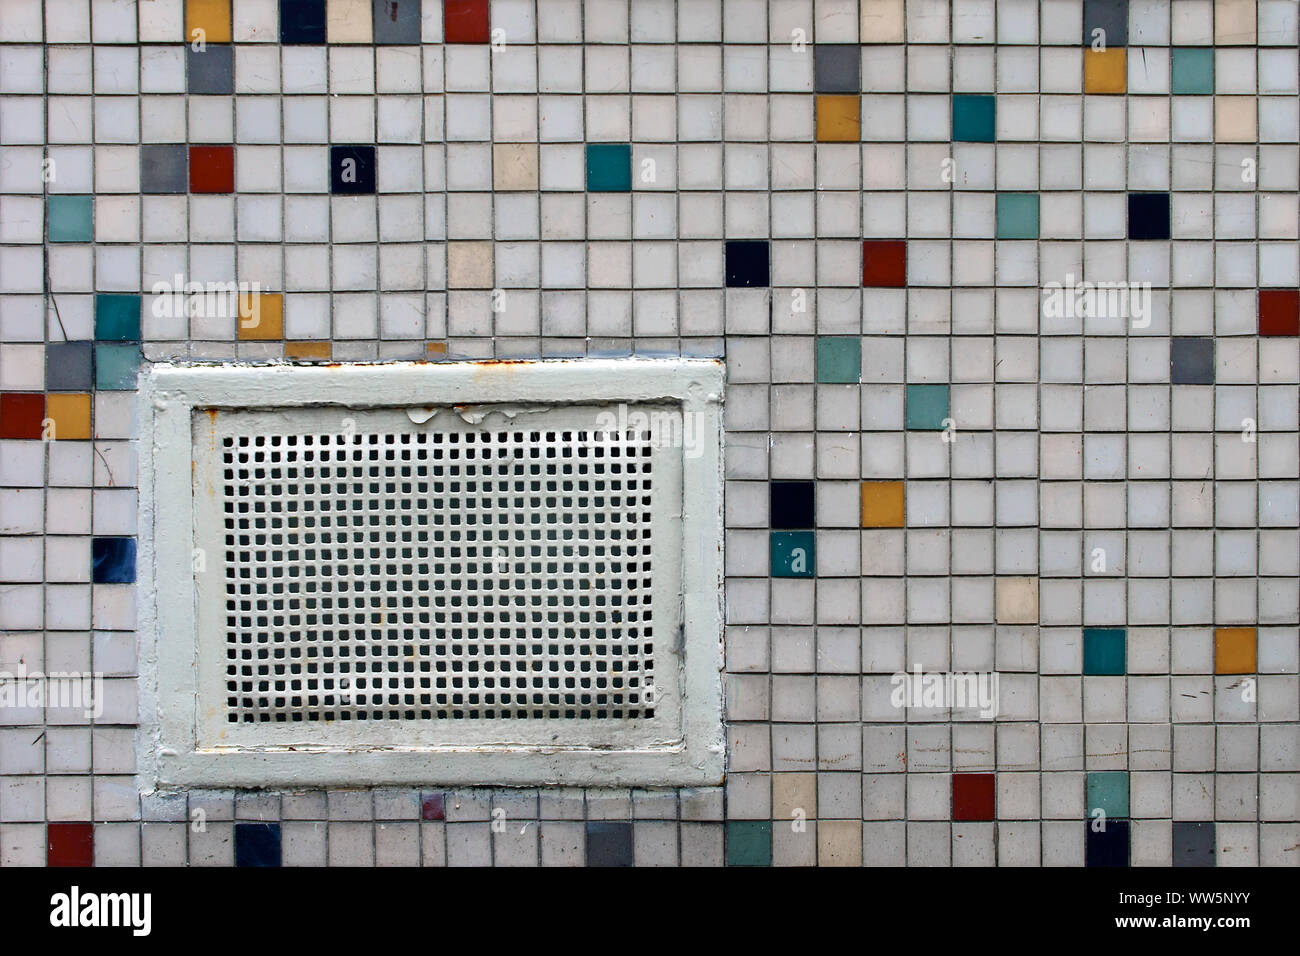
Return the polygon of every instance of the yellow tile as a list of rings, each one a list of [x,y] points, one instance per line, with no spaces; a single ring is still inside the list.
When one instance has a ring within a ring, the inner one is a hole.
[[[820,142],[857,142],[861,139],[860,118],[860,97],[856,95],[825,94],[816,96],[816,139]]]
[[[534,191],[538,190],[538,148],[536,144],[528,143],[505,143],[493,145],[493,185],[495,190],[504,191],[515,190]]]
[[[1252,96],[1215,96],[1215,142],[1256,142],[1256,98]]]
[[[327,0],[326,16],[327,38],[328,43],[357,43],[368,44],[373,42],[372,0]]]
[[[203,43],[231,43],[231,0],[185,0],[185,39],[188,44],[201,39]],[[196,37],[195,30],[201,30],[201,36]]]
[[[861,0],[860,33],[862,43],[903,43],[905,38],[904,0]]]
[[[284,354],[286,359],[305,360],[312,360],[329,359],[331,355],[331,343],[327,341],[295,341],[285,343]]]
[[[1254,674],[1257,670],[1257,633],[1255,628],[1218,628],[1215,632],[1215,674]]]
[[[1084,92],[1090,94],[1122,94],[1126,92],[1126,76],[1127,50],[1123,46],[1102,51],[1090,50],[1084,51]]]
[[[241,293],[239,297],[239,310],[238,339],[244,341],[255,341],[276,340],[283,337],[283,295],[279,293]]]
[[[46,397],[46,434],[56,440],[91,438],[91,396],[87,394],[70,394],[48,393]]]
[[[862,821],[838,820],[819,821],[817,834],[818,842],[818,866],[838,866],[857,867],[862,865]]]
[[[1214,23],[1215,45],[1254,45],[1256,41],[1256,16],[1257,0],[1215,0]]]
[[[457,289],[491,288],[493,272],[493,246],[492,242],[460,241],[447,243],[447,287]]]
[[[427,353],[431,356],[446,356],[447,352],[447,344],[444,342],[428,342],[426,349]]]
[[[869,481],[862,483],[861,500],[861,515],[862,527],[875,528],[902,528],[905,523],[904,483],[900,481]]]
[[[995,619],[997,623],[1014,624],[1030,624],[1038,622],[1039,610],[1038,583],[1035,577],[998,577],[995,586]]]
[[[816,773],[777,773],[772,776],[773,786],[772,809],[774,821],[792,821],[798,819],[806,821],[815,820],[817,814]]]

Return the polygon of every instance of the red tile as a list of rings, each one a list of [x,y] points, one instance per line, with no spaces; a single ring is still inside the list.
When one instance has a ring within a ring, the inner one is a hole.
[[[488,43],[490,39],[489,12],[489,0],[444,0],[444,43]]]
[[[867,287],[906,287],[906,242],[901,240],[868,240],[863,242],[863,275],[862,286]]]
[[[47,865],[51,867],[89,867],[93,865],[93,825],[89,823],[49,823],[48,828]]]
[[[993,821],[995,813],[995,775],[991,773],[959,773],[952,776],[952,820],[957,821]]]
[[[40,439],[42,435],[42,422],[45,417],[45,396],[40,393],[20,393],[13,392],[0,394],[0,438],[11,439]]]
[[[422,794],[421,805],[421,815],[423,820],[430,821],[442,820],[445,818],[444,793],[440,792],[427,792]]]
[[[233,146],[191,146],[189,153],[189,188],[191,193],[234,193],[234,169]]]
[[[1287,290],[1260,290],[1258,296],[1259,324],[1259,336],[1295,336],[1300,334],[1300,290],[1289,289]]]

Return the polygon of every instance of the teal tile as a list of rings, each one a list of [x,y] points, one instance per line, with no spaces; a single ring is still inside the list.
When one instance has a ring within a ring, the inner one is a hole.
[[[819,337],[816,341],[816,381],[820,383],[858,383],[861,375],[861,339],[857,337]]]
[[[616,144],[594,143],[586,146],[586,154],[587,190],[593,192],[629,192],[631,188],[631,144]]]
[[[1105,814],[1107,819],[1120,819],[1129,817],[1129,780],[1127,771],[1101,771],[1088,773],[1086,777],[1086,812],[1090,820],[1096,809],[1100,808]]]
[[[59,196],[47,196],[47,222],[48,238],[50,242],[93,242],[93,198],[89,196]]]
[[[1039,235],[1039,196],[1035,193],[998,193],[996,201],[996,238],[1001,239],[1037,239]]]
[[[788,577],[809,578],[815,576],[815,542],[814,531],[797,531],[781,532],[771,532],[770,555],[770,572],[773,577]]]
[[[140,340],[141,316],[141,296],[122,294],[98,294],[95,300],[95,338],[99,341],[136,341]]]
[[[1085,628],[1083,632],[1084,644],[1083,675],[1104,675],[1111,676],[1126,674],[1126,633],[1124,628]]]
[[[955,94],[952,98],[952,140],[958,142],[993,142],[995,138],[995,97],[990,94]]]
[[[905,427],[909,430],[944,430],[944,422],[949,416],[949,385],[906,385]]]
[[[121,344],[97,343],[95,350],[95,380],[96,388],[102,390],[135,390],[140,361],[140,347],[134,344]]]
[[[772,825],[770,821],[728,821],[726,832],[726,865],[731,866],[770,866],[772,852]]]
[[[1210,48],[1177,47],[1172,50],[1172,63],[1171,92],[1176,95],[1206,95],[1214,93],[1214,50]]]

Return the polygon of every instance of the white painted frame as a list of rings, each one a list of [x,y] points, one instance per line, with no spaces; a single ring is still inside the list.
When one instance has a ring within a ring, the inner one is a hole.
[[[719,361],[676,359],[573,360],[469,363],[403,363],[312,366],[268,365],[154,365],[142,374],[138,402],[140,427],[139,654],[141,716],[138,769],[145,788],[424,785],[498,785],[687,786],[716,785],[723,780],[725,753],[722,694],[723,632],[722,408],[725,372]],[[419,407],[512,404],[567,405],[669,403],[697,423],[698,446],[683,456],[681,515],[681,738],[654,746],[605,747],[496,745],[347,747],[335,744],[301,747],[199,747],[197,590],[192,569],[195,532],[193,422],[196,411],[208,408]]]

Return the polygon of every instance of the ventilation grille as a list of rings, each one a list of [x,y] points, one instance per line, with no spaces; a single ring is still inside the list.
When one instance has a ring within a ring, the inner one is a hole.
[[[331,434],[277,428],[265,417],[258,427],[216,437],[222,479],[213,483],[224,520],[225,721],[229,724],[347,721],[607,719],[652,718],[654,665],[652,519],[652,435],[636,430],[563,429],[387,430]]]

